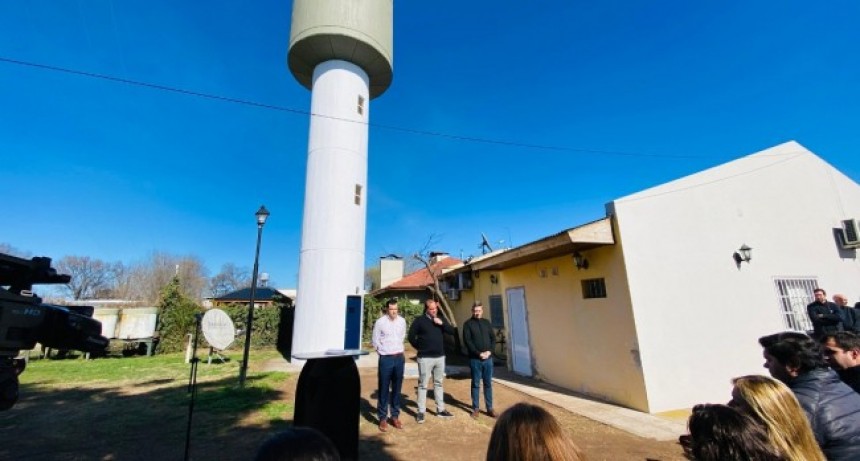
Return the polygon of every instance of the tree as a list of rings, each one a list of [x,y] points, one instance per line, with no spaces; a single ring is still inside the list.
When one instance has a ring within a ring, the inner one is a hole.
[[[126,277],[127,289],[132,299],[136,299],[151,303],[157,303],[163,290],[174,278],[178,276],[180,289],[184,295],[194,300],[201,300],[206,282],[206,270],[199,257],[193,255],[177,256],[162,252],[153,252],[146,261],[134,265]]]
[[[217,274],[209,279],[208,289],[211,296],[216,297],[222,296],[226,294],[243,288],[250,287],[252,282],[249,269],[245,267],[239,267],[232,263],[226,263],[221,267],[221,271]]]
[[[23,251],[7,243],[0,243],[0,253],[6,254],[8,255],[27,259],[31,257],[30,252]]]
[[[92,299],[111,292],[114,284],[116,273],[121,270],[122,263],[110,263],[86,256],[65,256],[56,263],[55,267],[58,273],[71,275],[71,281],[63,287],[66,294],[76,300],[87,299]]]
[[[424,268],[428,271],[431,276],[433,283],[426,287],[433,297],[438,300],[441,313],[454,328],[458,326],[452,309],[448,303],[447,297],[441,288],[439,278],[441,274],[441,268],[435,268],[430,261],[430,247],[436,243],[436,235],[431,235],[428,239],[423,248],[413,255],[413,259],[421,263]]]
[[[369,267],[365,269],[364,276],[365,289],[369,292],[373,291],[379,288],[381,284],[380,280],[381,272],[378,264],[375,266]]]
[[[195,315],[202,309],[184,294],[181,285],[179,275],[173,277],[163,289],[158,306],[158,324],[157,329],[159,341],[158,346],[158,353],[178,352],[184,349],[186,335],[193,333],[195,327]]]

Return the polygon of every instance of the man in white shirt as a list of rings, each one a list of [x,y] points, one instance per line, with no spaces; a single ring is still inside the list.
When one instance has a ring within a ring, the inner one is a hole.
[[[372,344],[378,354],[378,407],[379,429],[383,432],[387,431],[390,425],[402,430],[402,424],[399,419],[401,400],[401,391],[404,373],[405,362],[404,353],[404,341],[406,333],[406,320],[398,314],[398,303],[396,297],[387,301],[385,307],[385,314],[374,323],[372,335]],[[390,404],[390,420],[389,417],[389,402]]]

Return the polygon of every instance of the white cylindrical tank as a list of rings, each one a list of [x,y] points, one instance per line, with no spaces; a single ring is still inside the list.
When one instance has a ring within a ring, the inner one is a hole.
[[[343,60],[354,63],[363,69],[370,78],[370,97],[374,98],[380,95],[390,86],[393,76],[393,0],[294,0],[293,5],[288,60],[288,65],[295,78],[306,88],[311,89],[313,72],[318,64],[331,60]]]
[[[312,91],[310,127],[300,262],[292,345],[292,354],[298,354],[357,347],[360,339],[361,311],[357,296],[363,295],[366,215],[369,101],[383,93],[391,84],[393,72],[393,0],[294,0],[288,59],[289,68],[298,81]]]
[[[312,117],[310,128],[297,304],[293,336],[293,354],[344,348],[345,311],[346,295],[362,294],[366,214],[367,149],[368,77],[361,68],[350,62],[336,60],[317,65],[314,74],[311,108],[312,114],[327,114]],[[360,99],[364,108],[358,110]]]

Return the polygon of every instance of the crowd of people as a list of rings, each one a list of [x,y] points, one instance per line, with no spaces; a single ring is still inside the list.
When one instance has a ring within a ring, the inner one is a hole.
[[[758,338],[763,351],[764,365],[771,376],[744,376],[735,378],[731,401],[726,405],[696,405],[688,421],[689,434],[682,436],[680,442],[688,459],[699,461],[714,461],[727,459],[758,461],[789,461],[860,460],[860,313],[860,305],[850,307],[846,296],[837,294],[828,302],[825,290],[819,288],[814,291],[815,300],[806,307],[813,330],[810,335],[792,331],[774,334]]]
[[[694,407],[688,421],[688,433],[680,437],[679,442],[687,459],[698,461],[821,461],[860,460],[860,304],[850,307],[846,296],[837,294],[828,302],[824,289],[815,289],[815,301],[806,307],[814,331],[808,334],[791,331],[763,336],[758,340],[769,376],[750,375],[733,378],[731,400],[725,404],[701,404]],[[445,319],[439,316],[436,300],[427,299],[424,312],[407,330],[406,322],[398,313],[397,299],[386,302],[384,315],[374,323],[372,343],[379,356],[377,417],[380,431],[404,427],[399,417],[404,369],[404,340],[416,349],[419,372],[416,423],[425,422],[427,389],[431,375],[433,380],[436,416],[446,419],[454,416],[446,410],[443,395],[445,359],[443,335],[455,332]],[[543,460],[578,461],[584,459],[581,452],[550,413],[536,405],[518,403],[498,415],[487,449],[487,460]],[[492,394],[493,353],[495,342],[491,324],[483,317],[483,306],[477,301],[472,308],[472,316],[463,326],[464,343],[468,352],[472,379],[472,417],[479,417],[481,386],[487,415],[496,419]],[[339,459],[324,435],[310,429],[296,428],[269,440],[255,459],[262,461],[309,459],[326,461]],[[299,456],[298,449],[318,454]],[[288,444],[295,454],[284,454]]]

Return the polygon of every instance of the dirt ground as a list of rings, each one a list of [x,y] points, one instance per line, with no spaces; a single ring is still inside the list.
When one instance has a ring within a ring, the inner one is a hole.
[[[108,384],[52,389],[24,388],[20,402],[11,410],[0,413],[0,459],[28,461],[129,460],[183,460],[188,413],[185,379],[162,379],[120,387]],[[381,433],[376,418],[376,369],[360,369],[362,388],[360,427],[360,459],[367,460],[483,460],[494,420],[482,414],[476,421],[469,417],[470,381],[467,377],[448,377],[445,382],[446,404],[455,417],[449,420],[442,420],[430,415],[436,407],[428,397],[428,415],[426,424],[419,425],[414,421],[416,378],[405,379],[403,390],[405,405],[401,417],[405,428]],[[218,396],[235,392],[235,377],[199,383],[201,393],[194,411],[190,450],[191,459],[201,461],[250,460],[263,440],[271,434],[291,425],[297,375],[290,375],[280,389],[262,390],[254,397],[258,403],[247,408],[219,408]],[[682,460],[682,452],[676,443],[644,439],[574,414],[497,384],[494,388],[495,407],[498,412],[518,402],[525,401],[544,406],[555,416],[590,460]]]
[[[428,413],[425,424],[419,425],[413,420],[418,407],[415,403],[417,380],[407,378],[404,382],[405,407],[401,414],[402,430],[391,429],[384,433],[379,432],[375,415],[376,401],[376,375],[374,369],[362,369],[362,404],[360,457],[367,460],[404,460],[427,459],[450,460],[483,460],[495,420],[483,414],[477,420],[471,419],[470,380],[467,376],[446,378],[444,387],[447,409],[455,415],[454,419],[444,420],[431,415],[436,408],[428,391]],[[680,447],[675,442],[661,442],[642,438],[574,414],[555,406],[497,384],[493,388],[494,405],[499,412],[520,401],[541,405],[556,417],[590,461],[611,460],[684,460]]]

